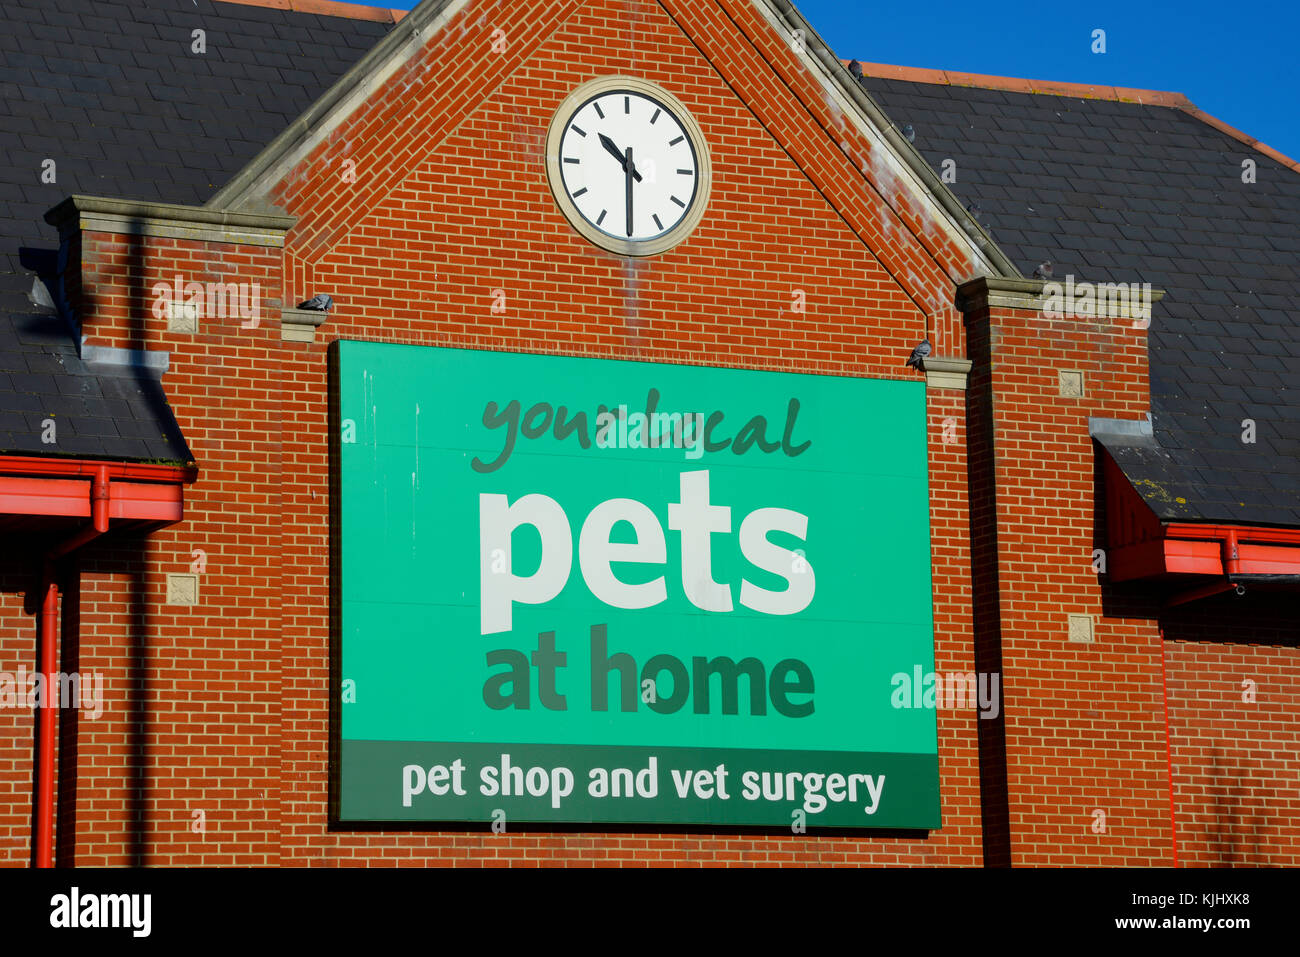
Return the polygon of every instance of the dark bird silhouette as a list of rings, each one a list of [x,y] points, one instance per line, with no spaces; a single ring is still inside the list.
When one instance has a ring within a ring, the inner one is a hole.
[[[861,65],[859,62],[854,59],[848,63],[848,69],[851,75],[856,79],[860,78],[863,73]]]
[[[1037,266],[1033,272],[1032,277],[1038,279],[1050,280],[1053,275],[1053,268],[1050,261],[1045,261]]]
[[[922,360],[930,355],[932,351],[932,346],[928,339],[924,339],[916,345],[905,365],[920,370]]]
[[[907,140],[910,143],[914,142],[915,136],[915,130],[911,124],[905,124],[901,130],[902,134]]]
[[[333,301],[331,296],[327,294],[317,294],[309,299],[299,304],[298,308],[307,310],[328,312],[333,307]]]

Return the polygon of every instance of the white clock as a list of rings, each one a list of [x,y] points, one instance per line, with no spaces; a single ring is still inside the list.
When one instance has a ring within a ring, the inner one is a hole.
[[[551,121],[546,152],[549,183],[558,205],[577,231],[596,245],[621,255],[644,256],[664,252],[687,237],[703,216],[711,184],[711,168],[708,149],[699,127],[684,106],[668,92],[648,81],[629,77],[604,77],[581,85],[562,102]]]

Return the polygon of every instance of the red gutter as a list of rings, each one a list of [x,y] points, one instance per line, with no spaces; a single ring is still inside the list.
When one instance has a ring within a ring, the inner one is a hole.
[[[0,455],[0,515],[92,519],[90,493],[94,478],[102,474],[113,482],[113,492],[109,505],[110,520],[127,519],[154,522],[176,522],[183,516],[181,485],[193,482],[197,475],[197,468],[63,459],[46,460]]]
[[[41,607],[38,626],[40,648],[38,670],[44,676],[45,692],[37,723],[36,787],[33,842],[35,866],[42,869],[55,866],[54,779],[58,697],[58,642],[59,596],[54,564],[109,530],[111,518],[172,523],[182,518],[183,498],[180,485],[195,481],[198,468],[0,455],[0,514],[40,517],[89,517],[90,523],[47,552],[42,559],[40,579]]]
[[[1114,582],[1187,575],[1218,579],[1219,590],[1228,590],[1225,580],[1254,575],[1300,576],[1300,527],[1252,526],[1213,522],[1161,521],[1108,454],[1103,456],[1108,574]],[[1187,600],[1213,593],[1187,592]]]
[[[1300,545],[1300,528],[1265,527],[1213,524],[1179,523],[1171,523],[1164,527],[1167,538],[1194,539],[1210,539],[1223,540],[1230,536],[1236,536],[1240,541]]]
[[[1111,555],[1111,575],[1116,582],[1170,574],[1205,575],[1221,577],[1256,574],[1279,574],[1300,575],[1300,529],[1292,528],[1176,523],[1170,523],[1155,530],[1144,540],[1117,545]]]
[[[1300,530],[1283,528],[1257,528],[1240,526],[1171,524],[1165,528],[1165,539],[1185,544],[1167,545],[1162,549],[1166,571],[1223,576],[1221,580],[1169,597],[1165,606],[1174,606],[1232,590],[1239,596],[1245,594],[1245,586],[1231,579],[1244,574],[1300,574],[1300,534]]]
[[[49,477],[93,477],[105,469],[109,479],[129,479],[148,482],[193,482],[198,474],[197,466],[178,466],[125,462],[102,462],[91,460],[4,455],[0,455],[0,475],[35,475]]]

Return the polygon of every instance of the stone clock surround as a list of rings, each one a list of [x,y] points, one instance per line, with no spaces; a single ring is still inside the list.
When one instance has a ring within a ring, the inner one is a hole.
[[[589,81],[574,89],[557,107],[548,129],[545,152],[548,184],[555,199],[570,224],[583,236],[597,246],[623,256],[646,257],[667,251],[686,239],[699,223],[708,204],[712,182],[712,169],[709,148],[701,129],[689,110],[667,90],[646,80],[629,76],[606,76]],[[697,178],[696,194],[690,208],[676,225],[667,232],[650,240],[636,241],[610,235],[589,223],[571,200],[564,185],[560,165],[560,144],[568,120],[575,110],[593,97],[622,89],[657,99],[671,110],[696,148]]]

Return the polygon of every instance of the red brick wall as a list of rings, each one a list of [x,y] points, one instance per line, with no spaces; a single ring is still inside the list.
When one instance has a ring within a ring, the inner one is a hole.
[[[1172,861],[1158,623],[1108,607],[1091,563],[1095,537],[1093,453],[1087,417],[1138,418],[1148,407],[1145,332],[1128,321],[1087,317],[1048,319],[1034,311],[996,307],[972,313],[969,320],[972,361],[972,497],[979,503],[973,518],[977,590],[977,644],[981,668],[1002,668],[1005,721],[986,730],[983,745],[991,861],[1016,865],[1112,865],[1163,864]],[[1088,644],[1067,641],[1069,614],[1095,615],[1095,641]],[[1083,371],[1086,391],[1081,399],[1060,396],[1059,369]]]
[[[248,332],[242,341],[245,347],[260,343],[268,335],[278,342],[275,323],[260,324],[278,315],[283,277],[282,251],[276,248],[91,231],[79,233],[82,254],[79,271],[75,262],[70,266],[70,297],[82,322],[81,331],[88,345],[167,350],[183,344],[187,355],[196,355],[213,338]],[[256,317],[244,320],[228,305],[228,316],[208,316],[201,320],[197,339],[191,332],[177,336],[168,332],[168,318],[155,293],[159,283],[174,291],[176,276],[184,283],[220,284],[241,283],[256,284],[260,299]],[[215,384],[221,374],[213,372],[209,381]]]
[[[63,615],[80,615],[80,670],[101,674],[107,683],[105,711],[96,721],[80,717],[75,755],[62,754],[60,766],[76,775],[75,792],[61,792],[60,827],[77,839],[60,841],[60,862],[82,865],[167,864],[269,864],[278,860],[281,544],[280,520],[282,396],[296,387],[283,376],[278,322],[282,275],[281,249],[89,232],[83,235],[81,330],[91,345],[166,350],[171,360],[164,382],[170,403],[202,472],[186,493],[184,522],[146,537],[115,533],[83,550],[79,601],[65,596]],[[154,283],[170,283],[178,273],[184,281],[257,283],[261,297],[257,325],[235,314],[201,316],[197,334],[168,331],[166,318],[154,315]],[[166,605],[165,575],[190,572],[196,548],[206,553],[197,607]],[[15,810],[30,827],[30,787],[19,779]],[[26,847],[6,856],[10,863],[27,863]],[[36,622],[28,617],[17,634],[33,636]],[[17,737],[19,750],[32,741],[29,729]]]
[[[167,394],[202,470],[186,496],[186,521],[147,538],[115,538],[87,552],[80,590],[66,605],[80,620],[80,667],[104,672],[110,690],[102,718],[79,723],[76,754],[65,753],[62,861],[81,864],[724,863],[1169,863],[1172,854],[1158,620],[1108,602],[1089,566],[1095,525],[1089,415],[1134,418],[1147,408],[1144,336],[1128,328],[1001,309],[971,317],[972,392],[929,392],[936,669],[1000,671],[1005,718],[980,722],[972,711],[938,713],[944,827],[928,836],[865,833],[860,837],[687,834],[330,829],[327,812],[330,672],[328,341],[346,338],[893,378],[915,377],[901,362],[926,333],[942,355],[964,355],[966,334],[951,299],[970,265],[909,197],[743,1],[651,3],[511,4],[483,16],[472,7],[277,188],[276,199],[300,220],[285,250],[86,234],[84,330],[94,344],[168,349]],[[597,250],[575,235],[549,197],[540,148],[552,110],[575,85],[598,74],[639,73],[672,89],[697,116],[712,147],[715,182],[708,215],[690,240],[667,254],[634,264]],[[257,329],[207,316],[196,333],[173,333],[152,312],[152,284],[180,272],[186,280],[260,282],[265,317]],[[26,863],[30,805],[30,717],[0,711],[0,860]],[[1176,764],[1188,795],[1227,720],[1175,705]],[[34,621],[21,613],[22,562],[0,574],[4,664],[34,660]],[[313,345],[281,342],[275,310],[315,292],[330,292],[338,304]],[[189,570],[195,548],[207,554],[196,608],[165,605],[164,575]],[[1066,644],[1066,612],[1098,615],[1095,644]],[[1057,397],[1056,366],[1088,372],[1087,399]],[[1258,652],[1261,675],[1294,676],[1294,660],[1275,647]],[[1171,683],[1184,663],[1182,644],[1166,644]],[[508,54],[491,51],[495,27],[506,30]],[[1280,710],[1265,730],[1289,741]],[[1242,807],[1272,806],[1259,787]],[[505,313],[489,311],[496,288],[506,295]],[[1106,811],[1106,832],[1093,833],[1094,809]],[[807,310],[791,311],[797,289]]]
[[[575,85],[594,76],[632,72],[670,87],[697,116],[714,151],[715,188],[701,236],[723,260],[727,278],[748,280],[743,308],[749,321],[778,319],[791,289],[757,282],[766,274],[742,265],[804,252],[805,227],[855,235],[889,288],[902,286],[904,310],[924,314],[943,354],[961,354],[961,327],[952,304],[952,284],[973,274],[971,262],[915,202],[792,53],[745,2],[604,2],[584,5],[517,1],[484,12],[472,4],[389,80],[387,93],[373,97],[325,140],[271,194],[299,222],[291,240],[290,285],[312,289],[331,276],[325,260],[348,263],[340,246],[382,239],[424,268],[418,278],[394,273],[395,286],[355,304],[408,313],[397,292],[428,278],[431,264],[472,267],[477,254],[443,244],[416,224],[447,229],[448,238],[474,235],[478,248],[504,247],[508,258],[550,256],[552,267],[598,255],[577,240],[555,207],[544,181],[541,148],[552,111]],[[821,321],[867,326],[891,306],[846,298],[821,302]],[[483,271],[472,268],[470,280],[454,291],[462,306],[486,300]],[[789,263],[806,276],[826,267],[811,257]],[[375,277],[387,277],[386,262],[370,262]],[[505,52],[494,50],[495,30],[504,31]],[[426,168],[424,158],[435,151],[445,161]],[[812,235],[808,251],[822,247],[826,239]],[[440,216],[427,207],[448,199]],[[378,206],[390,213],[368,224]],[[804,219],[810,203],[816,218]]]
[[[112,701],[98,723],[83,722],[75,761],[76,795],[62,852],[79,864],[509,862],[979,863],[981,853],[974,714],[943,711],[939,716],[945,828],[927,838],[645,834],[330,831],[327,820],[329,651],[327,340],[340,337],[901,378],[906,351],[938,321],[917,305],[924,283],[953,285],[920,243],[815,126],[799,116],[799,100],[771,77],[744,38],[711,8],[697,14],[718,34],[694,47],[658,5],[636,7],[636,29],[609,33],[607,23],[628,16],[626,4],[580,10],[504,11],[513,53],[507,62],[456,28],[392,85],[416,85],[371,107],[333,141],[355,143],[358,181],[343,188],[331,156],[280,197],[303,220],[288,240],[286,301],[328,290],[339,304],[314,345],[282,343],[272,320],[247,330],[235,319],[202,318],[198,334],[170,332],[152,312],[152,286],[180,272],[185,280],[261,282],[268,315],[279,301],[279,250],[87,233],[84,239],[85,332],[93,344],[169,349],[168,396],[202,470],[186,497],[186,521],[142,541],[110,541],[87,556],[80,597],[81,664],[107,673]],[[577,237],[557,211],[544,179],[540,144],[552,110],[573,86],[593,75],[630,69],[673,88],[699,118],[712,149],[715,180],[708,217],[689,241],[669,254],[633,264],[598,251]],[[930,395],[938,669],[971,669],[963,440],[940,442],[943,418],[963,416],[961,393]],[[197,608],[165,605],[164,574],[189,570],[193,548],[208,555]],[[737,101],[727,80],[762,73],[756,111]],[[488,311],[495,288],[506,290],[505,314]],[[775,138],[757,111],[783,129]],[[807,310],[791,311],[799,289]],[[17,794],[15,815],[30,806]]]
[[[35,717],[32,711],[23,707],[2,707],[0,711],[0,864],[25,865],[29,860],[32,802]],[[37,648],[35,618],[24,611],[24,595],[33,585],[37,570],[30,562],[30,556],[16,553],[0,556],[0,670],[14,676],[22,666],[29,672],[35,667]]]
[[[1179,863],[1188,866],[1300,866],[1300,651],[1300,613],[1292,596],[1248,590],[1246,597],[1223,596],[1180,607],[1163,616],[1173,765]]]
[[[472,76],[497,73],[487,100],[419,148],[437,148],[361,215],[327,197],[347,194],[335,176],[281,192],[280,201],[304,219],[289,240],[308,277],[294,295],[328,290],[341,305],[322,332],[338,337],[899,378],[908,349],[926,333],[926,318],[882,264],[886,258],[919,254],[912,246],[883,247],[880,257],[843,220],[844,197],[823,194],[656,5],[634,6],[636,30],[609,31],[610,17],[627,17],[627,6],[586,6],[507,72],[467,43],[440,49],[440,69]],[[326,372],[319,345],[295,351],[294,380],[303,384],[301,404],[285,405],[284,537],[315,560],[290,571],[285,596],[285,710],[295,729],[284,740],[286,786],[282,832],[285,863],[435,861],[514,862],[772,862],[979,863],[980,857],[973,714],[940,714],[945,828],[928,839],[618,834],[354,833],[326,830],[328,627],[320,612],[328,596],[326,504],[309,491],[322,488],[326,458]],[[551,113],[572,87],[596,74],[626,72],[630,67],[672,89],[697,116],[710,143],[715,174],[708,215],[689,241],[666,255],[631,265],[577,238],[549,197],[540,148]],[[969,670],[969,585],[962,445],[937,445],[942,417],[962,414],[960,396],[931,395],[935,489],[945,500],[935,527],[936,580],[956,587],[936,596],[938,669]],[[404,102],[378,103],[355,123],[403,129],[402,112],[419,112],[423,88],[438,83],[412,68],[413,84]],[[372,161],[363,149],[350,154],[321,152],[311,162],[326,171],[353,157],[361,179]],[[889,214],[872,191],[856,188],[864,231]],[[747,54],[737,41],[716,40],[735,72]],[[825,152],[823,143],[803,129],[791,149]],[[402,152],[410,143],[405,133],[399,142],[379,138],[376,154]],[[441,107],[411,135],[425,137],[438,126]],[[490,312],[494,288],[506,292],[506,312]],[[332,142],[368,143],[367,134],[343,131]],[[796,289],[806,295],[807,312],[790,311]],[[847,172],[843,155],[818,160]]]

